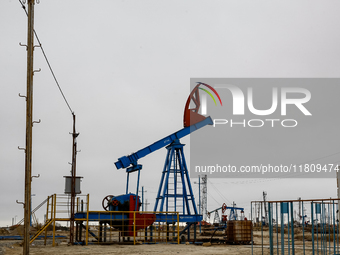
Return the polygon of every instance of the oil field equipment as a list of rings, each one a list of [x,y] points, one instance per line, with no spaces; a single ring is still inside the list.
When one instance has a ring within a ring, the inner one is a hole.
[[[155,222],[155,214],[146,213],[140,214],[142,213],[132,213],[135,211],[139,211],[140,205],[141,207],[141,202],[139,198],[134,194],[126,194],[117,196],[109,195],[104,198],[102,202],[103,208],[107,211],[124,212],[128,212],[122,215],[116,214],[117,217],[107,222],[112,226],[122,231],[122,236],[133,236],[133,227],[135,224],[135,230],[144,229],[149,226]]]
[[[186,240],[183,233],[187,233],[189,241],[190,237],[190,227],[194,226],[194,240],[196,240],[196,224],[202,220],[202,215],[198,213],[183,150],[184,144],[180,144],[180,139],[199,129],[214,123],[210,117],[204,117],[198,113],[200,106],[199,89],[203,90],[211,94],[208,90],[199,87],[205,86],[215,93],[222,105],[221,99],[213,87],[203,83],[198,83],[189,96],[187,100],[184,112],[184,127],[180,130],[159,140],[152,144],[128,156],[121,157],[115,163],[116,169],[126,169],[127,177],[125,194],[117,195],[107,195],[102,201],[103,211],[90,211],[89,206],[89,194],[84,202],[78,198],[74,220],[76,224],[75,233],[75,241],[86,245],[90,242],[99,243],[114,243],[122,241],[129,241],[133,237],[133,243],[178,242]],[[165,146],[167,153],[153,212],[140,211],[141,203],[140,196],[138,195],[140,176],[142,165],[138,164],[138,160]],[[53,224],[53,233],[55,233],[55,221],[70,221],[70,219],[59,216],[59,200],[55,194],[47,201],[47,212],[49,216],[44,225],[31,240],[32,243],[49,225]],[[129,177],[132,172],[138,172],[136,193],[129,193]],[[180,223],[186,223],[185,227],[180,227]],[[83,235],[85,229],[85,240]],[[194,108],[189,107],[194,104]]]
[[[124,156],[119,158],[115,165],[117,169],[126,169],[127,176],[126,189],[126,195],[128,195],[129,179],[129,175],[134,172],[138,171],[136,194],[130,196],[135,196],[135,204],[139,199],[138,192],[139,188],[140,172],[142,165],[138,164],[138,160],[164,147],[167,149],[167,153],[155,204],[154,211],[165,212],[174,212],[179,211],[179,222],[186,222],[188,226],[181,232],[188,231],[189,237],[189,229],[192,224],[196,227],[196,223],[202,220],[203,216],[198,214],[187,167],[183,150],[184,144],[180,144],[180,139],[199,129],[208,125],[212,125],[213,121],[210,117],[206,117],[198,113],[200,106],[199,89],[206,90],[199,87],[204,86],[208,88],[216,94],[222,104],[220,97],[214,88],[207,84],[199,83],[192,91],[187,100],[184,112],[184,120],[183,122],[184,128],[170,135],[165,137],[146,147],[128,156]],[[102,206],[106,209],[113,209],[112,204],[114,198],[118,201],[117,197],[107,197],[108,204]],[[156,215],[155,221],[158,222],[161,218]],[[190,108],[190,104],[194,104],[194,108]],[[116,207],[120,211],[120,206]],[[137,206],[133,209],[138,210]]]
[[[212,213],[216,213],[214,215],[214,222],[213,220],[214,225],[225,225],[226,228],[226,223],[228,219],[228,215],[224,213],[228,210],[230,210],[229,215],[229,221],[237,220],[237,211],[240,211],[241,215],[240,216],[242,221],[244,218],[244,208],[237,207],[236,208],[234,203],[232,207],[227,206],[224,202],[222,206],[211,211],[207,213],[209,220]],[[222,212],[222,214],[220,218],[219,211],[220,209]]]

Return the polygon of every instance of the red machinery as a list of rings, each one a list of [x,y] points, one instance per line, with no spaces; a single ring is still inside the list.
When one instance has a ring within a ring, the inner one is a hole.
[[[156,215],[151,213],[137,213],[141,205],[141,202],[138,195],[137,203],[136,200],[137,195],[129,193],[131,194],[127,194],[116,196],[108,195],[103,199],[102,204],[103,208],[107,211],[116,211],[122,213],[118,215],[121,217],[121,220],[115,220],[110,223],[112,226],[122,230],[123,236],[133,236],[133,227],[135,224],[135,230],[144,229],[149,226],[152,225],[156,218]],[[124,213],[128,211],[130,213]]]
[[[213,95],[208,91],[202,88],[200,88],[200,85],[204,85],[210,89],[215,93],[219,100],[222,106],[222,102],[220,97],[216,90],[211,86],[207,84],[198,82],[198,85],[193,89],[188,98],[185,106],[184,115],[184,127],[188,127],[199,122],[207,118],[198,113],[201,103],[200,104],[199,89],[200,89],[206,92],[213,98]],[[191,102],[193,102],[195,106],[193,107],[195,108],[189,108]]]

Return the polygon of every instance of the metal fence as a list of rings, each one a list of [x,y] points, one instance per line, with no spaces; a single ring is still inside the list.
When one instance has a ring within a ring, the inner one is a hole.
[[[340,254],[339,249],[339,220],[338,199],[324,199],[277,201],[251,201],[251,217],[254,223],[254,230],[252,236],[252,255],[256,249],[262,249],[262,254],[267,253],[269,248],[269,254],[309,254]]]

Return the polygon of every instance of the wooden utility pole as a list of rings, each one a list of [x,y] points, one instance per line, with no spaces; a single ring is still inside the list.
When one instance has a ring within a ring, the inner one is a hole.
[[[33,112],[33,61],[34,39],[34,4],[35,0],[28,0],[28,23],[27,46],[27,79],[26,112],[26,137],[25,160],[25,193],[24,216],[24,237],[23,254],[28,255],[29,251],[30,235],[29,236],[30,225],[31,203],[31,176],[32,171],[31,167],[32,159],[32,132],[33,120],[32,116]]]

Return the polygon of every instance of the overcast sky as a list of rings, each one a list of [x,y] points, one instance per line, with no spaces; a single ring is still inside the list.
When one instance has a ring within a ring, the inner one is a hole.
[[[124,170],[116,170],[114,163],[118,158],[140,149],[182,128],[184,106],[190,90],[190,77],[339,77],[340,63],[340,32],[339,1],[165,1],[68,1],[64,0],[52,1],[42,0],[35,7],[35,27],[58,80],[77,118],[78,148],[77,174],[84,177],[82,183],[82,194],[90,194],[90,210],[101,210],[102,199],[108,194],[117,195],[125,193],[126,175]],[[18,0],[1,0],[0,5],[0,82],[1,86],[0,101],[0,226],[10,225],[13,217],[17,216],[17,221],[23,217],[23,208],[14,201],[24,201],[24,153],[16,148],[25,146],[25,99],[18,97],[18,93],[26,95],[26,51],[18,42],[27,43],[27,18]],[[72,116],[60,94],[39,48],[35,48],[34,67],[43,71],[34,75],[34,119],[42,122],[33,126],[33,175],[40,174],[40,178],[32,180],[33,208],[51,194],[64,192],[64,176],[70,173],[72,141]],[[281,180],[277,179],[211,179],[208,183],[208,210],[213,210],[222,204],[236,202],[238,206],[249,207],[250,201],[261,199],[263,190],[267,191],[268,199],[325,198],[336,196],[336,179]],[[162,149],[141,160],[143,167],[140,185],[145,187],[150,210],[153,206],[167,150]],[[130,191],[135,192],[135,175],[130,182]],[[189,150],[189,137],[181,140],[188,144],[184,149]],[[195,193],[198,198],[198,186],[193,184]],[[37,217],[43,221],[42,213]]]

